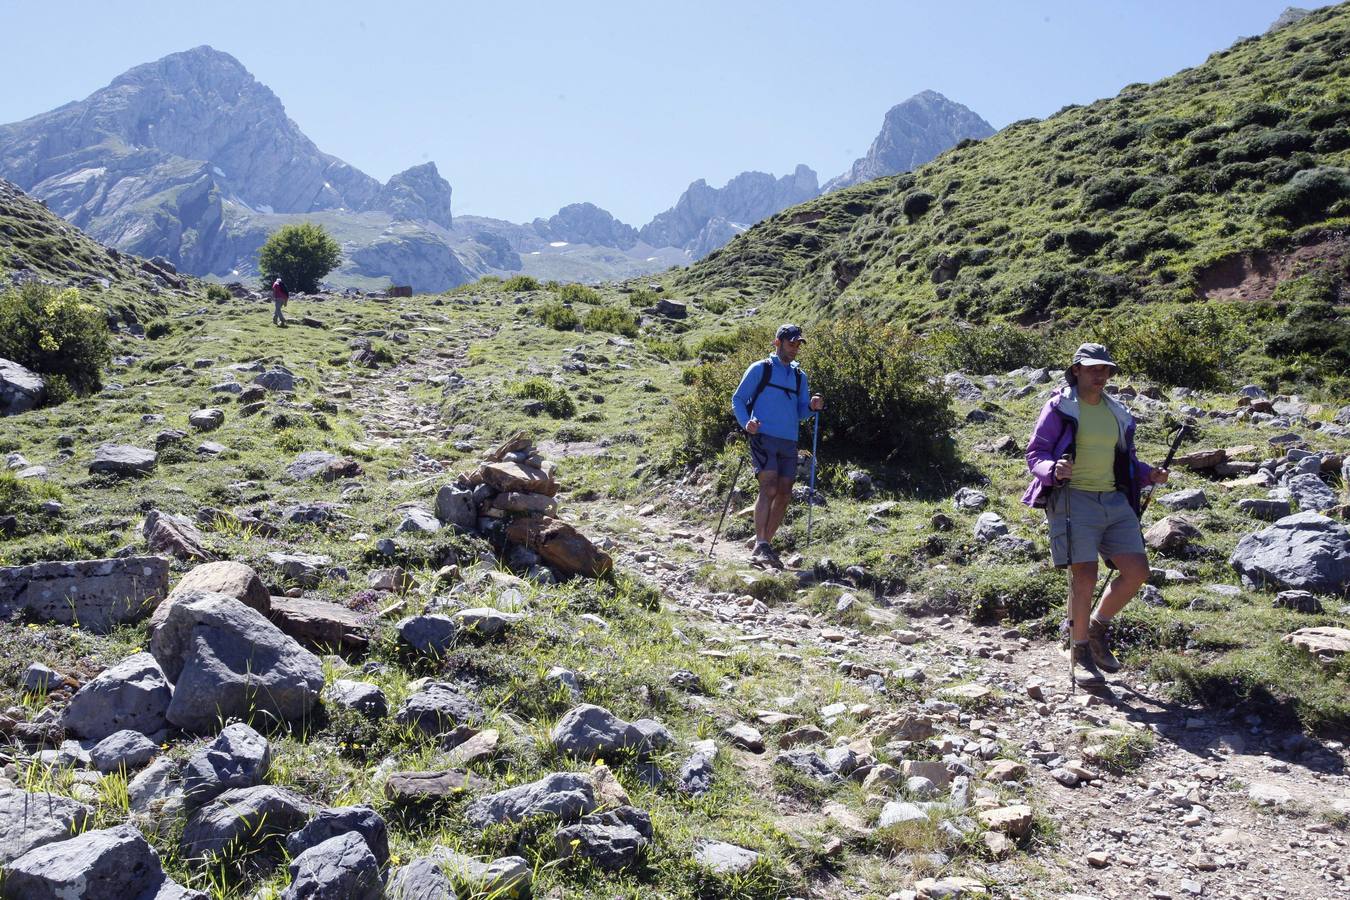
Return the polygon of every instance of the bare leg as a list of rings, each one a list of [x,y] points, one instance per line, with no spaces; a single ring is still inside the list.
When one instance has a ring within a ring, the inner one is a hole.
[[[1113,557],[1112,561],[1120,572],[1110,583],[1103,595],[1096,611],[1099,618],[1107,621],[1120,611],[1132,599],[1147,580],[1149,575],[1149,568],[1146,556],[1142,554],[1128,553]]]
[[[1079,643],[1087,641],[1091,606],[1096,584],[1098,566],[1096,561],[1071,564],[1070,614],[1072,629],[1071,637],[1074,642]]]
[[[773,532],[769,525],[771,520],[772,508],[775,503],[779,479],[777,473],[771,470],[766,470],[757,475],[760,487],[754,512],[756,539],[760,542],[766,542],[770,540]]]
[[[771,540],[783,522],[787,508],[792,498],[792,489],[794,478],[788,477],[776,476],[776,488],[773,502],[768,516],[765,540]]]

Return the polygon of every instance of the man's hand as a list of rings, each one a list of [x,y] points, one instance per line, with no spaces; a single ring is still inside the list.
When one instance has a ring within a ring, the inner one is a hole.
[[[756,418],[749,419],[745,428],[746,432],[752,435],[756,434],[759,430],[761,422]]]
[[[1070,479],[1073,471],[1073,462],[1067,455],[1056,462],[1054,468],[1053,473],[1056,480],[1062,482]]]
[[[1170,475],[1167,469],[1156,468],[1152,470],[1149,477],[1150,484],[1157,485],[1164,484],[1168,482]]]
[[[818,411],[824,408],[823,398],[818,394],[812,396],[809,402],[809,408],[814,411]]]

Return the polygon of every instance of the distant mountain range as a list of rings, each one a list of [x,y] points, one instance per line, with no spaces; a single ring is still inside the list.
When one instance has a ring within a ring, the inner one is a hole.
[[[329,279],[334,285],[382,286],[392,281],[423,291],[442,290],[486,274],[522,272],[546,278],[586,281],[630,277],[703,258],[758,221],[822,193],[816,173],[803,164],[784,177],[745,171],[717,189],[700,179],[692,183],[672,207],[638,229],[590,203],[576,203],[527,224],[452,215],[452,188],[431,162],[409,168],[382,183],[314,145],[287,115],[280,99],[228,54],[203,46],[133,68],[87,98],[0,129],[0,174],[103,243],[145,257],[160,256],[189,273],[228,279],[256,277],[256,251],[272,231],[288,222],[308,220],[323,224],[343,245],[344,263]],[[890,110],[868,155],[825,186],[825,191],[914,168],[966,138],[992,135],[993,129],[974,112],[927,90]]]

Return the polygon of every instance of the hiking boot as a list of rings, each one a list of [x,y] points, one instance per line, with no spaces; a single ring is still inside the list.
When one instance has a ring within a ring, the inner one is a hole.
[[[1103,671],[1109,673],[1117,673],[1122,667],[1121,663],[1111,652],[1109,645],[1109,623],[1100,623],[1094,619],[1089,624],[1088,641],[1092,657],[1099,668]]]
[[[1105,678],[1094,660],[1090,647],[1085,644],[1073,644],[1074,664],[1074,680],[1077,685],[1083,687],[1098,687],[1105,684]]]

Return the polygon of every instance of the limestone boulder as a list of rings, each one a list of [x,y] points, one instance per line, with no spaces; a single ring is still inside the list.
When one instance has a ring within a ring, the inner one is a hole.
[[[264,785],[256,787],[228,790],[192,815],[186,824],[180,842],[185,855],[191,858],[200,858],[209,854],[219,854],[233,843],[238,850],[274,854],[286,836],[302,828],[315,810],[312,805],[294,793],[278,787]]]
[[[560,772],[548,775],[536,781],[477,799],[466,808],[465,815],[470,825],[476,828],[484,828],[492,824],[507,822],[517,823],[536,815],[552,815],[565,824],[571,824],[595,809],[594,789],[590,780],[585,774]]]
[[[612,570],[613,562],[610,556],[598,548],[572,526],[560,520],[529,517],[513,521],[507,531],[508,540],[532,550],[551,566],[565,574],[599,578]]]
[[[384,892],[380,876],[380,866],[361,835],[354,832],[346,832],[332,837],[302,852],[291,860],[287,869],[293,881],[281,895],[284,900],[382,900]]]
[[[270,612],[271,601],[268,589],[254,570],[246,564],[234,561],[216,561],[198,565],[191,570],[177,583],[164,602],[159,605],[151,616],[150,623],[152,631],[157,629],[168,615],[170,606],[177,598],[195,592],[215,593],[230,596],[265,615]]]
[[[149,547],[153,552],[172,556],[183,561],[210,561],[215,557],[205,546],[204,537],[190,518],[163,512],[159,510],[151,510],[144,519],[143,534]]]
[[[388,829],[385,821],[374,808],[362,805],[322,809],[299,830],[289,835],[286,841],[287,854],[294,858],[307,850],[342,834],[355,833],[361,837],[380,866],[387,865],[389,858]]]
[[[515,492],[553,496],[558,492],[558,486],[554,479],[542,469],[525,463],[509,461],[484,463],[477,471],[478,480],[501,492]]]
[[[14,415],[28,411],[42,405],[46,400],[47,393],[44,379],[36,373],[15,362],[0,358],[0,416]]]
[[[1286,590],[1295,589],[1327,594],[1341,593],[1350,587],[1350,533],[1345,526],[1315,512],[1301,512],[1278,520],[1266,529],[1243,537],[1230,557],[1229,562],[1248,586]]]
[[[185,798],[189,804],[199,807],[229,789],[253,787],[263,783],[270,768],[271,752],[269,741],[246,723],[234,723],[224,728],[213,741],[190,758],[181,772]]]
[[[0,788],[0,865],[4,865],[38,847],[69,838],[78,831],[82,831],[93,814],[92,808],[69,797],[43,792],[29,793],[15,788]]]
[[[151,651],[175,686],[167,717],[169,722],[187,731],[207,734],[229,718],[247,719],[258,713],[286,721],[298,721],[311,712],[324,683],[322,662],[258,612],[230,596],[193,591],[179,598],[152,639]]]
[[[130,825],[120,825],[113,828],[89,831],[59,843],[41,846],[12,861],[7,867],[3,891],[5,896],[33,900],[138,900],[142,898],[206,898],[201,892],[184,890],[166,877],[157,854],[140,832]]]
[[[596,705],[583,704],[568,711],[556,724],[551,734],[551,739],[556,749],[565,754],[582,759],[591,759],[637,748],[644,740],[642,733],[633,725],[620,719],[609,711]]]
[[[154,657],[148,653],[138,653],[126,658],[103,672],[76,692],[62,714],[61,723],[68,733],[83,739],[100,740],[125,729],[148,735],[156,733],[167,727],[167,715],[173,699],[169,681]]]
[[[94,633],[105,633],[122,624],[139,620],[168,592],[168,559],[151,556],[65,562],[50,562],[14,567],[0,567],[0,605],[25,610],[34,618],[68,625],[75,624]]]
[[[88,470],[91,474],[105,474],[123,477],[145,475],[153,469],[157,460],[156,451],[125,445],[116,445],[106,444],[96,448],[94,458],[89,465]]]

